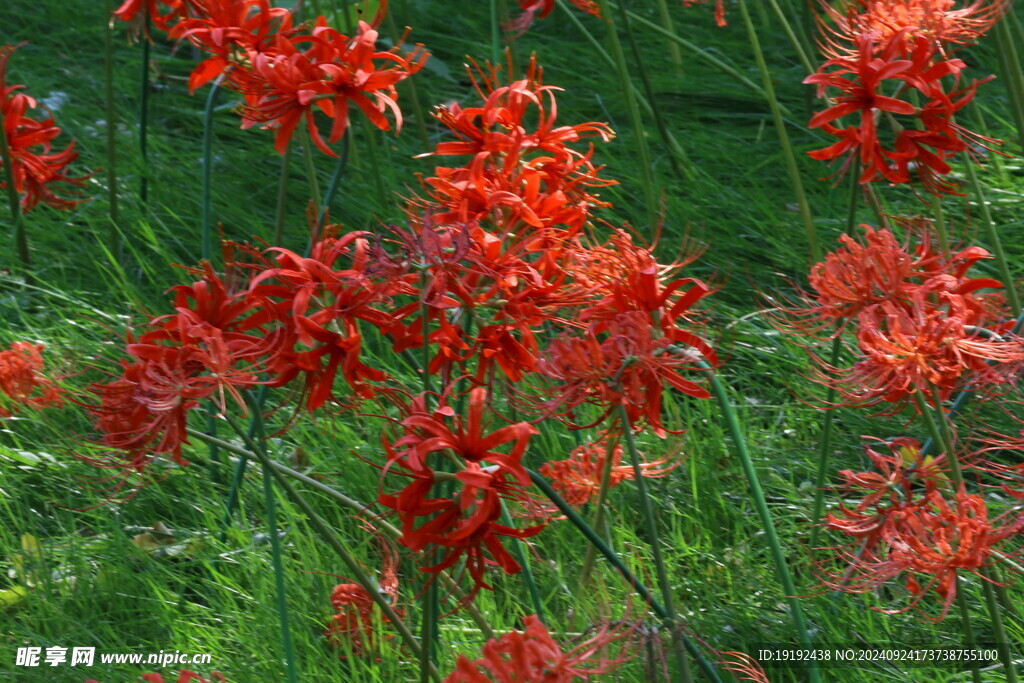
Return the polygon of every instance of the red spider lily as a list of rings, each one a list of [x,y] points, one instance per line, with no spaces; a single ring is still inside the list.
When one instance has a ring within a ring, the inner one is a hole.
[[[810,125],[840,139],[834,145],[808,153],[815,159],[831,160],[846,156],[837,174],[843,175],[857,157],[863,168],[858,182],[867,183],[881,177],[895,184],[910,182],[911,165],[916,169],[925,188],[935,194],[954,191],[953,187],[938,178],[951,170],[945,160],[957,152],[970,151],[968,140],[996,142],[973,134],[954,123],[953,116],[973,99],[979,82],[948,94],[940,79],[951,75],[957,82],[965,64],[961,59],[941,59],[934,45],[921,35],[913,38],[913,50],[908,54],[905,46],[909,38],[905,31],[879,42],[870,32],[856,36],[857,52],[851,56],[841,55],[827,60],[817,73],[806,78],[804,82],[818,85],[818,97],[832,96],[835,104],[811,118]],[[888,85],[894,94],[913,88],[927,101],[920,108],[908,101],[883,94]],[[890,123],[893,142],[887,147],[879,138],[878,122]],[[833,125],[838,119],[858,115],[860,124],[843,128]],[[914,121],[899,123],[894,115],[914,117],[924,130],[917,129]],[[839,90],[839,96],[830,95],[828,88]]]
[[[277,36],[286,38],[293,34],[291,10],[270,7],[268,0],[190,0],[195,6],[195,17],[183,19],[170,30],[169,37],[188,41],[200,49],[213,55],[196,66],[189,78],[189,88],[191,93],[218,76],[228,72],[233,64],[243,56],[249,59],[271,48]]]
[[[934,594],[940,602],[940,611],[936,617],[925,616],[930,621],[938,621],[944,618],[956,597],[958,572],[969,572],[986,580],[978,571],[994,561],[993,546],[1024,531],[1024,516],[1018,512],[1009,512],[990,520],[984,498],[967,493],[961,488],[950,503],[938,490],[931,490],[916,504],[907,506],[891,519],[875,552],[862,554],[840,553],[840,557],[850,564],[841,578],[837,575],[825,583],[834,589],[849,592],[868,592],[904,574],[904,584],[912,596],[908,605],[900,609],[880,610],[889,613],[898,613],[917,608],[927,596]]]
[[[538,471],[553,480],[552,485],[571,506],[582,506],[599,492],[607,459],[610,454],[609,489],[613,488],[625,480],[633,480],[635,476],[633,465],[621,465],[623,447],[607,432],[603,432],[599,438],[576,447],[567,460],[545,462]],[[642,476],[654,478],[664,477],[679,465],[680,461],[671,454],[656,461],[641,463]]]
[[[672,334],[663,334],[650,320],[647,314],[636,311],[622,314],[609,321],[591,325],[584,337],[564,335],[551,342],[544,358],[538,361],[538,373],[555,383],[549,392],[554,396],[546,403],[548,410],[563,415],[570,414],[578,406],[585,403],[597,404],[604,410],[594,424],[602,420],[619,405],[623,405],[632,426],[643,416],[657,435],[663,436],[669,431],[663,427],[661,420],[662,393],[666,385],[694,398],[706,398],[710,396],[706,389],[681,375],[679,371],[696,368],[697,359],[691,352],[676,345],[688,343],[689,333],[685,333],[677,340]],[[607,331],[600,335],[598,329]]]
[[[825,39],[821,45],[824,52],[831,57],[856,52],[851,46],[859,35],[870,35],[882,42],[896,34],[904,34],[910,43],[914,37],[922,36],[941,48],[953,47],[957,49],[970,44],[986,33],[1005,12],[1008,3],[1004,0],[978,0],[957,8],[955,0],[858,0],[847,7],[839,9],[826,2],[820,3],[825,15],[817,19]],[[826,20],[831,20],[834,25],[829,25]]]
[[[490,587],[483,578],[487,565],[497,565],[507,573],[516,573],[522,568],[500,543],[501,537],[526,538],[541,532],[543,525],[520,530],[498,523],[502,510],[502,501],[517,502],[527,497],[524,487],[529,486],[530,478],[521,462],[527,439],[537,430],[525,423],[506,427],[484,437],[480,429],[485,390],[476,388],[471,394],[468,420],[457,420],[456,432],[447,427],[439,418],[455,414],[449,407],[427,413],[422,395],[405,408],[409,415],[401,423],[406,435],[391,443],[385,436],[382,440],[388,458],[382,474],[400,474],[413,480],[396,495],[380,493],[379,502],[397,513],[402,523],[402,545],[419,552],[429,545],[442,549],[442,558],[436,565],[421,568],[426,572],[440,572],[466,557],[465,568],[474,582],[473,591]],[[453,474],[435,471],[427,461],[433,453],[437,457],[452,448],[460,470]],[[443,481],[452,482],[458,489],[451,497],[431,498],[435,486]],[[492,451],[496,445],[514,442],[508,454]]]
[[[975,333],[971,327],[976,324],[970,311],[960,298],[941,293],[937,295],[941,308],[921,298],[906,308],[887,301],[865,309],[858,315],[858,349],[863,357],[848,370],[837,373],[834,385],[851,404],[876,405],[881,402],[899,403],[917,391],[928,392],[934,386],[944,398],[961,385],[966,373],[982,387],[990,387],[1012,381],[1024,358],[1024,345],[1016,338],[991,338]]]
[[[537,230],[567,225],[571,234],[581,228],[593,207],[604,206],[587,188],[614,184],[597,177],[598,169],[590,161],[591,150],[581,152],[568,146],[586,137],[598,137],[607,142],[614,134],[605,124],[591,122],[572,126],[556,126],[557,108],[554,93],[560,89],[542,84],[542,71],[533,57],[523,79],[502,86],[501,67],[490,65],[467,70],[485,104],[481,107],[463,108],[456,104],[440,108],[434,116],[455,134],[459,141],[439,143],[432,156],[464,155],[473,157],[465,166],[453,168],[437,167],[434,176],[425,180],[434,202],[445,210],[434,216],[439,222],[466,222],[493,219],[512,233],[520,222]]]
[[[824,329],[834,328],[832,334],[839,333],[843,322],[853,319],[864,309],[886,301],[909,307],[922,291],[941,292],[959,297],[974,319],[998,318],[1003,315],[1001,295],[979,291],[1002,288],[1002,284],[995,279],[967,277],[967,272],[975,263],[991,257],[985,249],[973,246],[944,254],[935,250],[929,221],[922,219],[893,218],[915,238],[901,245],[889,229],[877,229],[862,224],[863,236],[861,242],[845,234],[838,239],[843,246],[825,255],[825,260],[812,266],[809,279],[813,292],[800,292],[798,305],[778,308],[781,315],[774,320],[780,329],[801,334],[816,334]]]
[[[542,19],[548,16],[555,6],[555,0],[518,0],[519,8],[523,12],[518,17],[506,24],[505,30],[509,32],[513,38],[519,37],[529,29],[537,15]],[[600,17],[600,6],[593,0],[570,0],[575,7],[593,16]]]
[[[720,27],[726,26],[727,22],[725,16],[724,0],[715,0],[715,9],[714,14],[716,25]],[[683,7],[691,7],[705,3],[709,0],[683,0]]]
[[[402,120],[395,85],[421,69],[428,56],[418,45],[410,54],[400,54],[397,47],[387,51],[376,51],[377,30],[365,22],[360,22],[356,35],[350,39],[327,26],[321,17],[311,36],[288,39],[280,35],[275,36],[273,50],[250,54],[251,67],[245,70],[237,69],[228,72],[232,86],[244,95],[243,129],[257,125],[276,129],[275,149],[283,154],[296,127],[305,117],[310,135],[319,149],[328,155],[337,156],[323,140],[313,113],[318,109],[333,120],[328,142],[338,142],[348,127],[349,103],[356,105],[376,128],[391,130],[384,112],[390,109],[400,129]]]
[[[325,632],[328,639],[336,645],[348,644],[356,654],[361,654],[373,646],[374,636],[374,607],[376,603],[364,586],[353,583],[335,585],[329,601],[336,612],[331,618],[331,623]],[[382,550],[382,562],[378,588],[381,594],[385,595],[401,616],[403,610],[397,607],[398,596],[397,553],[378,535]],[[378,533],[371,527],[367,528],[372,533]]]
[[[272,312],[284,329],[274,340],[274,354],[267,364],[274,379],[271,386],[283,386],[299,375],[304,376],[308,410],[312,411],[322,406],[332,395],[334,381],[339,371],[357,395],[368,398],[376,393],[368,382],[380,382],[388,375],[361,362],[362,336],[359,324],[366,323],[386,332],[394,323],[390,314],[372,307],[382,301],[387,291],[364,276],[366,241],[363,232],[352,232],[340,238],[320,241],[307,259],[285,249],[273,248],[267,251],[276,254],[276,268],[268,268],[253,279],[249,288],[249,300]],[[334,270],[334,264],[343,254],[352,259],[352,268]]]
[[[0,351],[0,417],[11,417],[18,405],[37,409],[62,405],[61,390],[52,381],[41,374],[44,364],[42,353],[44,346],[23,342],[13,342],[9,349]]]
[[[37,121],[26,115],[29,110],[37,108],[36,100],[16,91],[24,86],[7,84],[6,71],[8,60],[16,47],[8,45],[0,47],[0,109],[3,115],[4,128],[11,159],[0,159],[0,168],[5,164],[9,164],[13,173],[15,189],[20,196],[21,211],[28,212],[40,202],[57,209],[68,209],[83,201],[73,197],[78,193],[59,186],[82,187],[90,176],[74,177],[65,174],[65,168],[78,157],[73,140],[64,150],[53,151],[53,140],[62,132],[51,115]],[[6,188],[6,181],[0,179],[0,188]],[[1,179],[7,178],[5,172],[0,174]]]
[[[746,653],[735,651],[715,651],[720,658],[718,662],[722,669],[730,672],[739,681],[750,681],[754,683],[770,683],[766,673],[758,661]]]
[[[126,0],[112,13],[119,19],[129,24],[132,35],[137,36],[139,32],[145,31],[148,39],[148,31],[147,20],[152,22],[158,29],[166,31],[180,18],[186,17],[190,8],[195,9],[198,0]],[[166,6],[166,12],[161,10],[161,6]]]
[[[606,624],[585,641],[566,651],[553,639],[544,625],[536,615],[529,615],[524,620],[524,631],[512,631],[496,639],[491,639],[482,647],[480,659],[472,661],[461,654],[453,672],[445,679],[445,683],[479,683],[525,681],[542,681],[546,683],[566,683],[612,673],[633,655],[628,649],[615,658],[600,655],[610,644],[629,636],[633,629],[612,629]]]

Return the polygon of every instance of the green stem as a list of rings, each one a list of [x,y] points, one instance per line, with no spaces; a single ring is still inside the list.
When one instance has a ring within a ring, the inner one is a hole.
[[[408,89],[408,97],[412,100],[413,108],[413,113],[416,123],[417,130],[421,140],[422,148],[424,152],[430,149],[430,143],[426,123],[426,117],[419,96],[415,78],[408,78],[398,85],[400,91]],[[384,17],[393,41],[397,44],[402,35],[398,30],[393,11],[388,11]]]
[[[543,476],[527,468],[532,481],[558,508],[581,533],[605,558],[620,574],[626,582],[640,597],[648,607],[664,620],[670,621],[672,616],[667,610],[654,596],[648,587],[637,578],[606,543],[569,504],[564,501]],[[721,683],[721,679],[713,665],[702,656],[694,643],[683,633],[681,637],[687,649],[710,680]]]
[[[213,157],[212,153],[213,135],[213,120],[216,98],[222,78],[220,75],[212,84],[209,91],[204,109],[204,117],[202,143],[201,240],[200,251],[202,259],[210,259],[213,251],[212,184],[212,175]]]
[[[635,480],[641,500],[642,509],[663,602],[669,615],[666,624],[669,629],[676,647],[676,654],[682,681],[692,681],[685,653],[685,644],[678,638],[683,634],[675,626],[676,611],[672,589],[662,551],[654,509],[643,472],[640,456],[636,446],[632,427],[624,404],[620,403],[617,408],[619,421],[623,431],[626,448],[630,455]]]
[[[592,528],[601,529],[605,523],[605,509],[610,488],[613,455],[618,442],[609,435],[602,471],[595,512],[591,524]],[[592,569],[595,556],[595,549],[593,545],[588,545],[581,569],[579,582],[581,586],[585,584]]]
[[[1013,311],[1021,311],[1021,304],[1003,247],[980,182],[972,160],[968,157],[964,164],[968,181],[975,193],[981,213],[983,226],[1005,289],[1007,301]]]
[[[662,28],[668,33],[675,35],[675,29],[671,14],[666,0],[657,0],[659,18]],[[681,49],[677,42],[669,40],[668,45],[670,60],[674,67],[677,77],[683,77],[683,63]]]
[[[318,205],[319,209],[317,224],[317,228],[318,236],[323,227],[328,215],[331,204],[340,184],[340,182],[347,169],[350,156],[350,149],[349,130],[342,139],[342,149],[327,187],[326,193],[323,199],[323,203]]]
[[[1008,20],[1012,17],[1008,15],[998,22],[995,27],[996,51],[1004,77],[1009,97],[1010,107],[1017,130],[1018,142],[1021,148],[1020,154],[1024,155],[1024,74],[1021,69],[1015,41],[1010,31]]]
[[[273,475],[277,482],[285,491],[289,498],[301,508],[308,521],[342,560],[346,565],[358,584],[362,586],[381,609],[387,620],[396,628],[406,644],[416,657],[421,657],[421,647],[405,623],[395,611],[383,594],[377,589],[375,583],[355,557],[340,543],[334,533],[316,513],[310,505],[272,465],[262,446],[247,435],[230,415],[223,416],[243,440],[249,450]],[[431,664],[429,668],[431,680],[441,683],[441,678],[436,668]]]
[[[113,73],[113,19],[112,15],[107,24],[104,43],[105,61],[106,132],[107,152],[108,208],[108,248],[113,259],[120,260],[121,239],[118,204],[118,181],[116,167],[116,138],[117,114],[114,98]]]
[[[276,200],[275,221],[273,246],[283,247],[284,224],[286,219],[287,197],[287,189],[290,173],[290,165],[292,149],[290,145],[281,158],[281,169],[279,177],[277,196]]]
[[[263,483],[264,499],[267,517],[267,524],[272,554],[272,563],[274,572],[277,609],[289,683],[297,683],[298,679],[294,647],[290,632],[287,605],[287,599],[281,545],[277,529],[276,514],[276,505],[273,489],[273,477],[270,469],[264,466],[263,471]]]
[[[816,70],[810,59],[802,41],[797,36],[792,26],[779,4],[777,0],[768,0],[771,7],[777,18],[782,25],[783,29],[795,51],[799,60],[805,71],[805,75],[812,75]]]
[[[321,198],[319,183],[313,153],[313,144],[311,139],[307,132],[303,142],[303,158],[305,171],[313,204],[321,212],[324,205]]]
[[[666,146],[670,146],[670,138],[668,129],[653,89],[629,18],[629,13],[626,4],[628,0],[619,0],[618,4],[621,22],[628,41],[645,97],[641,98],[648,103],[647,109],[652,113],[659,136]],[[694,176],[692,169],[688,169],[685,175],[680,167],[675,155],[669,155],[670,164],[676,176],[682,179],[690,178]]]
[[[513,538],[512,548],[518,562],[522,568],[523,579],[531,598],[536,616],[543,622],[546,621],[545,612],[538,587],[534,578],[528,555],[525,553],[526,540],[518,538]],[[509,527],[514,527],[513,521],[506,507],[502,505],[502,523]]]
[[[501,19],[498,8],[497,0],[490,0],[489,4],[490,14],[491,64],[496,66],[502,63],[501,26]]]
[[[653,231],[657,227],[659,211],[658,199],[659,187],[655,179],[643,121],[634,91],[629,69],[618,33],[616,23],[610,19],[609,0],[597,0],[601,10],[601,15],[606,19],[607,38],[612,58],[613,57],[620,86],[625,99],[641,175],[640,179],[647,212],[647,224]]]
[[[430,676],[430,671],[436,658],[435,649],[437,638],[437,623],[439,615],[439,605],[440,601],[437,580],[432,578],[423,596],[422,603],[423,612],[420,635],[420,640],[422,647],[420,658],[420,683],[428,683]],[[436,551],[429,551],[430,555],[435,555],[433,563],[437,560]]]
[[[701,361],[700,366],[707,370],[714,394],[720,407],[735,448],[751,490],[753,502],[758,512],[775,566],[776,574],[781,584],[785,598],[789,605],[792,619],[797,632],[798,640],[804,648],[812,648],[812,639],[807,627],[788,565],[757,474],[753,464],[737,414],[730,401],[724,384],[716,373],[705,363]],[[813,683],[819,683],[822,679],[816,663],[811,662],[808,668],[809,679]]]
[[[786,130],[782,110],[777,100],[771,75],[766,62],[753,21],[748,10],[745,0],[737,0],[746,30],[748,39],[752,47],[757,65],[762,77],[764,93],[770,108],[792,186],[795,194],[809,247],[811,262],[815,263],[821,260],[821,252],[813,219],[808,201],[804,191],[795,153]]]
[[[148,185],[149,177],[148,154],[148,129],[149,107],[149,66],[151,46],[151,41],[149,37],[150,19],[147,11],[146,18],[146,27],[145,34],[142,40],[142,64],[140,82],[141,91],[140,96],[139,125],[139,149],[142,162],[142,171],[140,181],[139,197],[144,205],[148,203]]]
[[[809,542],[810,548],[816,548],[820,529],[820,522],[824,506],[824,492],[831,452],[831,439],[834,421],[834,410],[828,408],[825,413],[818,457],[818,466],[815,478],[815,495],[813,503],[811,517],[812,525]],[[834,339],[830,359],[830,364],[836,367],[842,346],[841,338],[838,331]],[[830,386],[827,391],[825,402],[830,405],[835,402],[836,390],[834,386]]]
[[[1009,640],[1002,620],[1002,611],[995,587],[991,582],[992,578],[991,570],[982,570],[983,589],[988,610],[991,619],[996,641],[1005,670],[1006,676],[1006,683],[1017,683],[1018,679],[1012,654],[1009,648]]]

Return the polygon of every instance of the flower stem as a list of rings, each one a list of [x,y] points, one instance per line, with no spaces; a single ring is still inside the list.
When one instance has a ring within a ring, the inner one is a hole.
[[[210,259],[213,250],[212,185],[212,168],[213,118],[216,99],[222,77],[220,75],[211,85],[207,98],[204,110],[204,123],[202,143],[201,238],[201,259]]]
[[[666,624],[672,634],[682,681],[692,681],[685,653],[685,646],[679,638],[682,634],[675,626],[676,611],[672,589],[663,555],[653,506],[641,465],[641,460],[636,446],[632,428],[624,404],[620,403],[617,408],[619,421],[623,432],[626,448],[630,455],[634,476],[641,500],[642,508],[663,602],[669,615]]]
[[[512,546],[518,562],[522,568],[523,579],[531,598],[535,613],[542,622],[546,621],[544,606],[529,562],[529,558],[525,550],[527,546],[525,539],[513,538]],[[515,526],[506,506],[502,505],[502,523],[510,528]]]
[[[996,588],[992,583],[991,569],[982,570],[983,582],[983,589],[989,614],[991,618],[997,644],[1000,654],[1000,658],[1004,664],[1006,679],[1006,683],[1018,683],[1016,668],[1012,655],[1009,649],[1009,640],[1003,623],[1001,607],[997,595]]]
[[[608,545],[569,504],[565,502],[544,477],[532,470],[526,469],[533,482],[556,506],[582,534],[605,558],[621,575],[630,587],[644,600],[645,604],[667,623],[671,621],[673,615],[656,599],[648,587],[636,577]],[[701,655],[695,644],[684,634],[680,635],[687,649],[709,679],[717,683],[721,683],[721,679],[713,665]]]
[[[786,130],[782,112],[775,93],[772,77],[763,53],[756,30],[745,0],[737,0],[746,30],[748,39],[752,47],[757,65],[762,77],[764,93],[770,108],[792,186],[795,193],[809,248],[811,262],[815,263],[821,260],[821,253],[816,231],[808,200],[804,191],[795,153]],[[817,676],[817,668],[811,670]]]
[[[308,521],[342,560],[347,566],[358,584],[362,586],[381,609],[385,617],[396,629],[415,656],[421,657],[421,647],[405,623],[394,610],[386,598],[376,587],[375,583],[355,557],[344,547],[324,521],[320,518],[309,504],[272,465],[261,444],[255,442],[237,423],[229,414],[225,418],[246,444],[247,448],[271,473],[286,493],[302,510]],[[432,663],[429,667],[431,680],[441,683],[441,677]]]
[[[804,647],[810,649],[812,645],[812,639],[806,625],[801,607],[796,597],[797,592],[757,474],[736,412],[729,400],[725,385],[706,362],[700,361],[699,366],[707,370],[714,395],[718,402],[751,490],[753,502],[758,512],[769,546],[775,567],[777,577],[781,584],[785,598],[789,605],[792,620],[797,632],[798,642]],[[816,663],[810,662],[808,668],[809,680],[813,683],[820,683],[821,676]]]
[[[338,189],[340,182],[346,171],[350,156],[350,144],[349,135],[352,131],[347,131],[342,140],[342,149],[327,187],[326,193],[323,198],[323,204],[318,204],[317,237],[322,230],[329,214],[330,205]]]
[[[834,410],[828,408],[825,413],[818,456],[818,466],[815,478],[815,495],[811,512],[812,527],[809,540],[809,545],[811,549],[816,547],[821,526],[819,525],[824,505],[824,492],[825,482],[828,472],[828,466],[831,453],[831,439],[834,421]],[[842,345],[841,337],[838,332],[832,343],[830,363],[833,367],[837,364]],[[834,386],[830,386],[827,391],[825,400],[828,405],[834,403],[836,395],[836,390]]]
[[[292,148],[289,145],[281,159],[281,169],[279,177],[278,188],[276,202],[274,235],[273,240],[273,245],[278,247],[283,246],[283,242],[284,224],[286,219],[287,189],[290,173],[290,165]]]
[[[108,213],[108,248],[113,259],[120,261],[121,240],[118,203],[118,180],[116,168],[116,108],[114,100],[113,71],[113,28],[114,17],[111,15],[106,27],[104,47],[105,57],[106,138],[107,146]]]
[[[142,41],[142,49],[140,83],[139,135],[139,150],[142,163],[142,169],[140,180],[139,196],[144,206],[148,203],[148,183],[149,177],[148,154],[148,129],[149,107],[149,68],[151,45],[151,41],[149,37],[150,19],[147,11],[145,20],[146,28]]]
[[[601,529],[605,523],[605,511],[608,494],[610,487],[613,455],[618,442],[609,435],[597,498],[595,512],[591,524],[592,528]],[[588,545],[581,570],[579,582],[581,586],[585,584],[592,568],[595,557],[595,549],[593,545]]]
[[[657,0],[659,18],[662,27],[667,33],[675,34],[675,29],[668,5],[667,0]],[[683,63],[681,50],[679,44],[674,41],[668,40],[668,47],[670,59],[677,77],[683,77]]]

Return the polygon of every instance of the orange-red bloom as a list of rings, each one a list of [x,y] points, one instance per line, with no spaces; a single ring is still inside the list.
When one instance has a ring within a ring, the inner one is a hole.
[[[514,38],[520,36],[529,29],[537,15],[542,19],[548,16],[555,6],[555,0],[518,0],[519,7],[522,12],[518,17],[508,23],[505,28]],[[583,11],[594,16],[600,17],[600,6],[593,0],[570,0],[574,6]]]
[[[64,150],[53,151],[53,140],[62,132],[51,115],[39,120],[28,117],[28,111],[38,107],[36,100],[26,94],[17,92],[23,85],[7,85],[6,74],[8,60],[16,47],[8,45],[0,48],[0,109],[3,115],[4,130],[0,132],[6,136],[11,159],[0,159],[0,188],[6,188],[6,171],[2,166],[9,163],[13,174],[15,190],[20,196],[20,202],[23,212],[28,212],[41,202],[58,209],[69,209],[84,200],[76,198],[77,193],[67,187],[82,187],[89,177],[72,177],[66,173],[66,167],[78,157],[73,140]]]
[[[60,389],[49,379],[42,375],[44,363],[42,358],[43,344],[36,345],[25,342],[14,342],[9,349],[0,351],[0,417],[10,417],[19,406],[38,408],[60,406],[62,402]]]

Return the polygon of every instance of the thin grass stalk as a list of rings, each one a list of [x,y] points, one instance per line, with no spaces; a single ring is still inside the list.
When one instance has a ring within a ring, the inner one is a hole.
[[[0,106],[0,162],[3,168],[9,211],[11,216],[13,236],[19,259],[26,272],[27,282],[31,285],[31,260],[18,193],[15,185],[12,158],[3,111]],[[4,93],[0,93],[1,98]]]
[[[216,98],[223,76],[219,76],[212,84],[208,93],[204,110],[202,145],[202,178],[201,201],[201,258],[207,260],[211,259],[213,248],[212,185],[212,175],[213,157],[212,153],[213,139],[213,120]]]
[[[319,210],[317,222],[317,231],[318,237],[323,228],[329,213],[330,207],[334,197],[340,185],[341,180],[347,170],[350,157],[350,142],[347,132],[342,141],[342,149],[327,187],[326,192],[323,198],[323,203],[319,205]]]
[[[592,46],[597,54],[611,67],[615,69],[615,61],[569,7],[565,4],[564,0],[557,0],[557,5]],[[682,165],[684,172],[690,172],[694,170],[687,154],[675,137],[668,131],[668,138],[669,150]],[[648,115],[654,115],[650,103],[643,97],[636,85],[631,83],[631,88],[637,99]],[[631,14],[631,19],[636,17]]]
[[[618,33],[618,28],[615,22],[611,20],[608,0],[596,0],[601,9],[601,16],[605,18],[608,44],[610,48],[610,53],[614,60],[617,74],[626,104],[634,139],[634,144],[640,167],[640,180],[647,212],[647,224],[653,231],[657,226],[659,211],[658,198],[659,194],[658,185],[655,179],[643,121],[632,85],[629,69]]]
[[[992,623],[1000,658],[1004,664],[1006,679],[1006,683],[1018,683],[1018,678],[1012,654],[1009,648],[1009,641],[1003,621],[1000,604],[995,587],[992,583],[991,569],[982,570],[983,581],[982,581],[986,604]]]
[[[243,458],[237,462],[233,473],[221,523],[221,532],[219,537],[221,542],[225,541],[233,513],[239,501],[242,482],[247,468],[248,460]],[[207,430],[214,440],[204,439],[210,447],[212,461],[220,464],[219,453],[215,450],[224,446],[216,437],[217,422],[216,416],[211,413],[208,417]],[[255,402],[254,413],[261,411],[268,393],[267,385],[260,386]],[[251,439],[256,433],[257,427],[262,427],[262,416],[260,412],[258,423],[256,413],[250,422],[248,435]]]
[[[430,671],[436,658],[435,651],[440,602],[437,579],[431,578],[421,604],[423,612],[420,634],[421,649],[420,656],[420,683],[427,683],[430,678]],[[433,558],[430,562],[434,563],[438,559],[436,550],[428,551]]]
[[[949,465],[951,477],[955,488],[959,490],[963,484],[963,479],[959,464],[946,423],[947,418],[943,411],[942,402],[936,387],[932,393],[933,406],[929,406],[923,390],[919,390],[914,393],[914,401],[929,433],[933,441],[938,444],[946,454],[946,461]],[[961,628],[966,648],[974,649],[975,643],[969,607],[965,595],[960,586],[959,575],[954,578],[957,604],[961,619]],[[982,683],[978,662],[971,662],[972,679],[974,683]],[[1007,666],[1012,666],[1012,662],[1006,662]]]
[[[811,549],[816,547],[821,527],[820,522],[824,507],[824,489],[827,476],[831,452],[831,440],[834,422],[834,410],[828,409],[825,413],[818,456],[818,466],[815,478],[815,493],[811,515],[812,527],[809,540],[809,545]],[[830,365],[836,366],[842,347],[842,340],[838,333],[833,340],[830,358]],[[836,396],[836,390],[834,386],[830,386],[826,393],[826,404],[834,404]]]
[[[668,5],[667,0],[657,0],[659,19],[663,28],[669,33],[675,34],[675,29],[671,14]],[[677,77],[683,77],[683,68],[682,53],[679,45],[677,42],[669,40],[668,45],[670,60],[674,67]]]
[[[529,562],[529,558],[525,550],[527,546],[525,539],[513,538],[512,548],[518,562],[522,568],[522,577],[533,604],[535,614],[542,622],[546,621],[544,606]],[[502,509],[502,523],[509,527],[514,528],[513,520],[507,509],[503,504]]]
[[[785,127],[782,111],[776,97],[772,77],[767,65],[754,24],[746,4],[745,0],[739,0],[738,3],[746,30],[763,82],[763,87],[782,149],[787,169],[797,201],[809,246],[811,263],[821,261],[821,252],[813,219],[808,201],[804,191],[796,156]]]
[[[116,128],[117,114],[114,99],[113,70],[113,49],[114,17],[110,15],[106,28],[104,44],[104,81],[106,105],[107,180],[108,184],[108,249],[113,259],[119,260],[121,253],[121,239],[118,200],[118,180],[116,166],[117,155],[116,150]]]
[[[805,649],[813,648],[811,636],[807,628],[802,609],[796,596],[797,592],[755,468],[736,412],[731,403],[725,386],[718,375],[708,364],[701,362],[700,366],[708,371],[710,382],[746,477],[751,490],[752,501],[757,509],[769,546],[777,576],[790,609],[792,621],[797,632],[798,641]],[[816,663],[810,661],[808,671],[810,683],[820,683],[821,675]]]
[[[387,205],[387,193],[384,185],[380,167],[380,160],[377,153],[378,149],[383,157],[387,155],[387,144],[380,144],[380,133],[373,127],[364,127],[364,136],[360,136],[366,141],[366,154],[370,162],[370,172],[373,179],[374,192],[379,210],[384,210]]]
[[[666,609],[654,596],[650,589],[636,577],[609,546],[594,530],[551,486],[543,476],[527,468],[532,481],[556,506],[566,517],[620,574],[626,582],[640,597],[648,607],[664,620],[670,619],[670,614]],[[712,664],[702,656],[699,650],[689,637],[682,633],[682,637],[685,647],[697,662],[708,679],[718,683],[722,683],[720,676]]]
[[[491,58],[491,63],[496,66],[500,64],[502,59],[501,20],[497,0],[489,0],[490,20]]]
[[[983,188],[980,182],[972,160],[968,158],[964,164],[968,181],[974,191],[980,210],[984,229],[1006,292],[1007,301],[1013,311],[1021,311],[1021,302],[1015,287],[1014,282],[1007,258],[985,197]]]
[[[322,211],[323,205],[315,162],[313,155],[313,142],[308,132],[304,137],[302,146],[304,167],[313,204],[318,211]]]
[[[422,648],[407,626],[387,600],[376,587],[375,583],[355,557],[347,550],[324,521],[316,513],[302,495],[298,493],[283,475],[273,467],[261,444],[253,441],[231,416],[226,414],[225,418],[246,444],[249,450],[271,473],[286,493],[302,510],[308,521],[348,567],[358,584],[362,586],[381,609],[385,617],[396,629],[415,657],[420,658]],[[441,678],[436,668],[430,664],[430,679],[441,683]]]
[[[801,64],[804,68],[807,76],[813,74],[816,70],[811,61],[806,50],[803,42],[797,37],[796,33],[777,0],[767,0],[772,10],[781,24]]]
[[[666,146],[670,146],[670,135],[649,78],[629,17],[629,12],[626,4],[628,0],[619,0],[618,5],[620,13],[620,19],[636,65],[637,74],[641,82],[644,95],[643,99],[648,103],[647,108],[652,114],[658,134]],[[692,168],[687,168],[685,174],[676,157],[670,154],[668,158],[674,174],[681,179],[693,179],[696,175]],[[690,166],[688,158],[685,163]]]
[[[290,174],[290,165],[292,148],[289,146],[281,158],[281,170],[279,175],[276,202],[274,231],[273,236],[273,246],[283,246],[284,225],[285,223],[287,210],[287,190]]]
[[[139,139],[139,150],[142,163],[142,170],[140,177],[139,197],[143,205],[148,205],[148,183],[149,179],[148,148],[149,92],[150,88],[149,77],[149,67],[151,47],[151,41],[149,35],[151,26],[150,17],[147,10],[145,20],[145,29],[142,41],[142,61],[140,79]]]
[[[303,483],[352,509],[362,516],[368,517],[395,540],[401,537],[401,531],[388,522],[385,518],[370,510],[368,506],[315,479],[275,461],[270,461],[271,468],[284,475]],[[448,573],[441,571],[439,575],[460,604],[465,604],[464,608],[474,620],[486,638],[493,639],[497,637],[490,625],[472,602],[465,601],[463,593]],[[255,455],[249,451],[195,429],[187,428],[188,434],[210,445],[214,445],[236,456],[231,458],[236,463],[257,459]]]
[[[1011,111],[1016,127],[1017,139],[1021,149],[1021,154],[1024,155],[1024,76],[1022,72],[1014,38],[1011,33],[1011,28],[1008,22],[1012,19],[1012,14],[1008,14],[996,24],[995,30],[996,46],[996,52],[1004,78],[1009,97]]]
[[[941,252],[945,254],[949,254],[949,239],[946,227],[944,212],[941,203],[941,199],[937,196],[933,196],[931,202],[931,209],[933,222],[939,242]]]
[[[620,403],[617,409],[619,421],[623,432],[626,448],[630,455],[634,476],[641,501],[642,509],[663,602],[669,615],[665,622],[671,633],[675,647],[681,681],[692,681],[685,650],[685,645],[680,638],[682,632],[676,627],[675,622],[677,613],[672,589],[662,551],[653,504],[647,486],[641,465],[641,459],[635,443],[632,427],[624,405]]]
[[[593,528],[601,529],[606,522],[605,517],[605,509],[610,486],[613,454],[618,441],[609,437],[605,455],[605,460],[603,464],[595,511],[591,524]],[[595,556],[595,549],[593,545],[588,545],[581,569],[579,582],[581,585],[585,584],[592,569]]]

